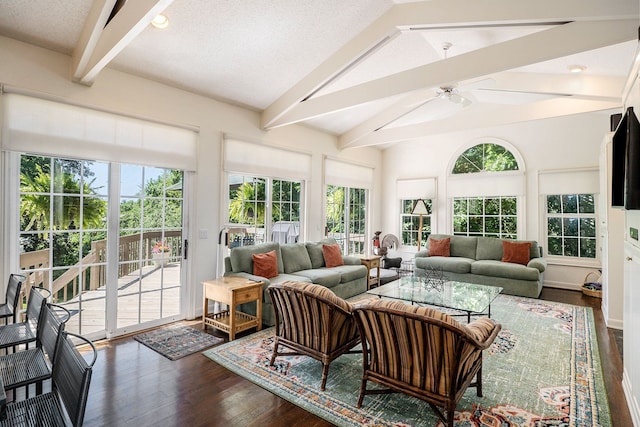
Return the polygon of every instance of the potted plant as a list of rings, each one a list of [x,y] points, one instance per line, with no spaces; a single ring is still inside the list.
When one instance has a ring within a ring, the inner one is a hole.
[[[152,258],[155,266],[162,266],[166,265],[169,260],[171,248],[161,240],[156,242],[152,248]]]

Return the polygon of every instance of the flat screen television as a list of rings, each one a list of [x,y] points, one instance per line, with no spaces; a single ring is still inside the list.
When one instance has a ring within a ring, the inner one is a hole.
[[[614,133],[612,143],[612,176],[611,203],[613,207],[623,207],[628,210],[640,210],[640,123],[634,112],[633,107],[628,107],[617,128]]]
[[[611,203],[612,207],[624,207],[625,195],[625,180],[627,141],[627,133],[628,113],[625,113],[618,125],[614,133],[612,141],[612,174]]]
[[[626,112],[627,120],[627,135],[626,152],[625,175],[625,200],[624,207],[628,210],[640,210],[640,123],[634,112],[632,107],[629,107]]]

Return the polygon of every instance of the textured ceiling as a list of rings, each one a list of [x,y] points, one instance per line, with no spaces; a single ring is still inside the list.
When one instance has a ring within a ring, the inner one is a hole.
[[[434,0],[419,2],[371,0],[129,0],[105,28],[105,21],[116,0],[65,0],[52,6],[50,0],[1,0],[0,5],[0,34],[72,56],[75,67],[73,79],[89,85],[100,78],[100,64],[261,112],[265,129],[300,122],[338,135],[340,147],[383,145],[459,128],[451,118],[465,118],[464,123],[497,123],[493,116],[502,114],[504,123],[541,119],[549,116],[606,110],[623,106],[620,97],[637,48],[638,4],[636,0],[620,0],[614,3],[591,0],[546,0],[516,5],[510,0],[486,0],[482,3],[459,0]],[[467,108],[438,96],[440,86],[457,86],[457,95],[464,97]],[[170,18],[170,27],[161,31],[147,24],[160,11]],[[588,67],[581,76],[569,75],[568,66],[578,64]]]

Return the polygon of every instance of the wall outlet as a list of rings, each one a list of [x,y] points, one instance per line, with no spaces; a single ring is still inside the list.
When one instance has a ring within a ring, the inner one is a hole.
[[[208,239],[208,230],[206,229],[200,229],[199,232],[199,239]]]

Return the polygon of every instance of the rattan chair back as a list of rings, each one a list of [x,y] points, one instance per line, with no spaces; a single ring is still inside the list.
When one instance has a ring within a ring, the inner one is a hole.
[[[452,317],[433,308],[410,305],[401,301],[373,300],[356,306],[353,312],[363,338],[363,377],[357,406],[361,407],[365,394],[378,394],[382,392],[402,392],[426,401],[446,426],[452,427],[455,407],[469,386],[476,386],[477,396],[482,396],[482,351],[492,344],[502,326],[487,318],[480,318],[467,325],[459,323]],[[373,381],[389,389],[366,389],[367,381]]]
[[[329,289],[323,286],[309,283],[291,282],[270,284],[268,291],[273,304],[276,317],[276,323],[274,348],[270,362],[271,366],[275,363],[275,359],[281,355],[299,354],[311,357],[322,362],[323,366],[321,385],[321,390],[325,389],[330,362],[343,354],[360,351],[351,349],[360,343],[360,336],[351,312],[351,304],[338,297]],[[293,351],[279,351],[280,345]]]

